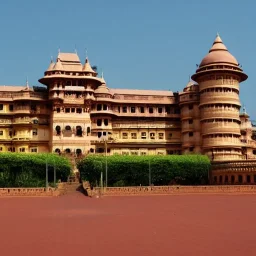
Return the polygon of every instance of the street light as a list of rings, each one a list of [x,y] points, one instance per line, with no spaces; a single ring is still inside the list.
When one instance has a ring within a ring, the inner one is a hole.
[[[102,140],[104,142],[105,148],[105,180],[106,178],[105,183],[106,188],[108,185],[108,171],[107,156],[107,145],[108,137],[106,136],[102,136],[100,140]]]

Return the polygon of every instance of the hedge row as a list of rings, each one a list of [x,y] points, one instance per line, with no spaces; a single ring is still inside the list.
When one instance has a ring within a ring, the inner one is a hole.
[[[70,173],[71,166],[68,159],[59,156],[55,154],[31,154],[9,153],[0,153],[0,187],[41,187],[45,186],[46,180],[46,161],[48,164],[48,177],[49,183],[53,182],[54,178],[54,165],[56,170],[56,180],[66,181]]]
[[[163,185],[176,184],[189,185],[206,184],[208,181],[208,171],[210,168],[210,162],[207,156],[199,155],[178,155],[156,156],[125,156],[115,155],[107,157],[108,175],[108,186],[126,186],[149,185],[151,175],[151,183],[155,185]],[[105,181],[105,167],[106,158],[102,156],[93,155],[95,156],[89,156],[80,161],[77,166],[79,170],[82,179],[90,182],[94,186],[100,183],[100,173],[103,172],[104,179]]]

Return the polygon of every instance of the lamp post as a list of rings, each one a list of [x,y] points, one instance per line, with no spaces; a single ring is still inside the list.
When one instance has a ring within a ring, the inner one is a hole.
[[[150,158],[149,161],[149,186],[151,186],[151,171]]]
[[[107,139],[105,139],[105,173],[106,177],[104,178],[106,178],[105,185],[107,189],[108,186],[108,171],[107,156]]]
[[[46,191],[48,188],[48,161],[46,158]]]

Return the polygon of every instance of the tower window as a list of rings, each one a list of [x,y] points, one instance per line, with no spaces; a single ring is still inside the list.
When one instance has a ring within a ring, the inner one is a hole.
[[[162,107],[159,107],[158,109],[158,113],[162,113],[163,111]]]
[[[123,139],[128,139],[128,133],[123,133],[122,136]]]
[[[108,119],[104,119],[104,125],[107,126],[108,126]]]
[[[193,124],[193,119],[189,119],[189,124]]]
[[[97,119],[97,126],[101,126],[102,124],[102,120],[101,119]]]
[[[3,110],[3,104],[0,104],[0,110]]]
[[[149,107],[149,113],[152,114],[154,112],[153,107]]]
[[[189,132],[189,137],[193,137],[193,132]]]
[[[135,113],[136,112],[135,107],[131,107],[131,113]]]
[[[146,132],[142,132],[141,135],[141,139],[146,139]]]
[[[122,108],[123,112],[123,113],[127,113],[127,107],[125,106]]]
[[[140,107],[140,113],[144,113],[145,112],[144,107]]]
[[[164,139],[164,133],[158,133],[158,139]]]

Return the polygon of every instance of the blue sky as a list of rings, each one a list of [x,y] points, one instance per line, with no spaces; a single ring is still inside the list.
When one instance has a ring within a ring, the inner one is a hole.
[[[0,2],[0,29],[1,33],[0,46],[0,84],[11,85],[24,85],[28,75],[30,85],[39,85],[38,79],[42,77],[49,64],[51,55],[56,58],[59,46],[62,52],[74,52],[76,47],[81,60],[84,61],[86,48],[92,65],[97,65],[99,69],[104,71],[104,76],[109,87],[118,88],[157,89],[181,91],[188,81],[188,77],[195,72],[196,66],[207,53],[218,31],[231,53],[236,57],[249,77],[247,81],[241,84],[241,99],[252,119],[256,120],[255,96],[256,90],[255,84],[256,80],[255,64],[256,14],[255,16],[256,3],[251,0],[235,1],[225,0],[136,0],[125,1],[119,0],[46,0],[42,1],[28,0],[9,0]]]

